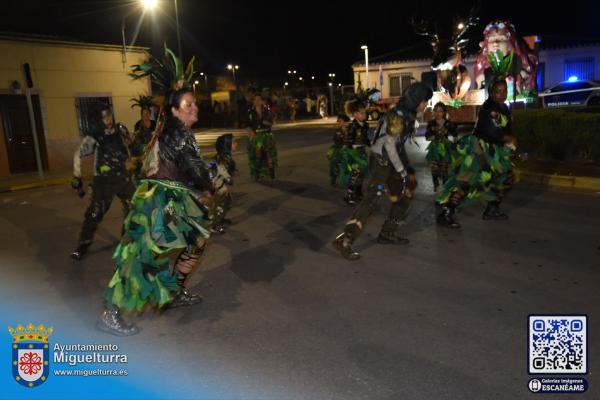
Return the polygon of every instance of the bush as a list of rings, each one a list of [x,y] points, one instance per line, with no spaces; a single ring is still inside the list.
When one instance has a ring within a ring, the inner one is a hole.
[[[520,151],[529,153],[534,156],[559,160],[571,160],[600,162],[600,114],[558,109],[554,110],[548,109],[536,109],[532,110],[515,110],[513,130],[517,138]]]

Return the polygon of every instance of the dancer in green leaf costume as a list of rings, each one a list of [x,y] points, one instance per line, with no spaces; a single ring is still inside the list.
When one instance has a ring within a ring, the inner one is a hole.
[[[427,124],[426,138],[430,143],[427,148],[427,153],[426,158],[430,165],[434,191],[437,191],[441,180],[443,184],[447,182],[449,164],[451,161],[454,145],[453,141],[449,139],[449,136],[456,137],[456,126],[448,120],[447,113],[447,108],[444,103],[440,102],[434,106],[433,110],[434,118]]]
[[[160,115],[159,125],[147,148],[143,168],[145,178],[141,180],[131,200],[131,209],[124,222],[122,238],[113,255],[116,268],[105,292],[105,308],[97,324],[99,330],[124,337],[138,332],[137,326],[123,320],[122,311],[141,311],[148,306],[167,307],[171,308],[196,304],[202,300],[200,296],[188,293],[184,286],[185,280],[197,263],[205,247],[212,223],[208,210],[213,188],[208,170],[200,156],[200,152],[190,128],[197,120],[198,110],[192,90],[187,79],[193,77],[193,69],[187,68],[185,75],[180,61],[167,49],[165,61],[160,63],[153,59],[147,64],[135,67],[136,77],[151,76],[156,86],[168,88]]]
[[[248,120],[250,131],[247,148],[248,152],[249,166],[251,175],[257,181],[266,177],[275,178],[275,169],[278,165],[276,144],[274,136],[271,130],[273,123],[272,124],[271,114],[265,104],[263,97],[258,92],[254,97],[252,108],[249,111]]]
[[[452,228],[459,228],[460,224],[454,220],[454,214],[463,204],[465,198],[488,203],[483,214],[484,219],[503,220],[509,218],[506,214],[500,211],[500,204],[513,183],[513,175],[510,157],[515,148],[515,140],[512,134],[512,117],[510,111],[505,103],[507,95],[507,86],[504,76],[498,75],[491,79],[489,86],[490,96],[480,109],[477,122],[473,134],[462,138],[457,145],[451,166],[452,174],[438,196],[437,201],[442,207],[442,212],[438,217],[437,221],[440,225]]]

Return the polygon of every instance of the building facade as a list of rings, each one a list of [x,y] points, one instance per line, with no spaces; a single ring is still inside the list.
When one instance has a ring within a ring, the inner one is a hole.
[[[543,48],[539,54],[538,83],[538,88],[546,89],[554,86],[572,77],[576,77],[580,80],[600,80],[600,40],[599,43],[579,44],[555,44],[551,43]]]
[[[31,93],[42,163],[45,170],[60,171],[72,168],[73,154],[87,125],[88,118],[87,111],[93,103],[100,101],[111,105],[115,114],[115,119],[131,129],[139,117],[139,110],[131,108],[130,98],[151,92],[150,81],[146,79],[134,81],[128,76],[131,65],[141,63],[148,58],[147,48],[127,47],[127,53],[119,46],[73,42],[22,36],[0,36],[0,99],[0,178],[38,170],[33,143],[33,135],[25,93],[28,86],[23,67],[25,63],[29,64],[33,86]]]
[[[580,80],[600,80],[600,41],[589,40],[585,42],[580,41],[558,40],[550,38],[541,41],[539,53],[538,84],[538,91],[554,86],[574,75]],[[367,86],[365,62],[358,62],[353,65],[354,81],[355,90],[366,87],[379,89],[382,93],[381,97],[385,99],[394,99],[399,97],[412,81],[422,81],[424,73],[431,72],[431,58],[423,57],[423,54],[431,53],[431,49],[425,45],[406,51],[399,51],[394,54],[381,57],[375,57],[369,64],[369,81]],[[469,56],[464,61],[472,79],[471,89],[475,89],[474,68],[475,56]]]

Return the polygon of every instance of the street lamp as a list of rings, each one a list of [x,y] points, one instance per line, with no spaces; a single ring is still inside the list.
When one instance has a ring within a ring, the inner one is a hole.
[[[177,36],[178,46],[179,56],[180,60],[183,60],[180,32],[180,27],[178,15],[178,5],[177,0],[174,0],[174,5],[176,21],[176,26]]]
[[[155,8],[158,4],[158,0],[141,0],[141,2],[145,10],[151,10]]]
[[[328,75],[330,79],[329,85],[330,93],[330,110],[331,115],[334,115],[334,102],[333,83],[333,78],[335,77],[335,73],[329,73]]]
[[[465,25],[464,27],[464,23],[460,22],[458,25],[458,29],[460,30],[464,29]]]
[[[363,45],[362,44],[361,49],[364,50],[365,58],[366,78],[365,77],[366,81],[365,90],[368,90],[369,86],[369,73],[368,54],[368,47],[367,45]]]
[[[236,85],[237,86],[236,76],[235,73],[239,68],[239,66],[238,65],[228,64],[227,67],[227,69],[231,71],[233,76],[234,82]]]
[[[208,87],[207,79],[207,75],[205,74],[203,73],[205,72],[200,72],[200,76],[203,76],[204,77],[205,85],[205,89],[209,88]]]
[[[127,47],[125,35],[125,25],[126,19],[130,13],[123,15],[121,28],[123,49],[122,54],[122,62],[124,67],[127,61],[126,59]],[[158,4],[158,0],[140,0],[140,4],[143,6],[144,12],[151,11],[156,8],[157,4]],[[131,45],[133,45],[137,36],[137,32],[139,31],[139,26],[142,20],[140,18],[140,22],[138,24],[138,28],[132,41]],[[143,19],[143,13],[142,16]]]
[[[241,126],[241,110],[239,109],[238,98],[238,93],[239,89],[238,84],[236,78],[236,72],[239,68],[239,66],[234,64],[228,64],[226,68],[232,72],[232,73],[235,86],[234,99],[235,103],[235,107],[237,116],[238,126]]]
[[[193,84],[193,90],[195,96],[196,94],[196,87],[199,83],[198,79],[197,81],[196,79]]]

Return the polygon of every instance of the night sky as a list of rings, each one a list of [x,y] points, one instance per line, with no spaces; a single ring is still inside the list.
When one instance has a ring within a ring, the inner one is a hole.
[[[178,0],[184,58],[194,54],[199,61],[197,68],[210,74],[225,73],[225,66],[229,61],[240,65],[239,77],[269,77],[274,80],[285,80],[288,68],[296,69],[304,77],[314,75],[324,83],[328,72],[334,72],[343,84],[352,83],[351,63],[364,57],[359,45],[368,43],[371,58],[424,40],[413,33],[409,21],[413,13],[440,18],[440,24],[449,24],[455,14],[466,13],[473,2],[415,2],[420,8],[404,1],[369,1],[364,3],[334,0],[304,1]],[[28,0],[1,2],[0,30],[55,35],[92,42],[121,44],[121,22],[124,15],[129,15],[126,20],[128,42],[132,37],[135,26],[142,12],[138,2],[129,0],[27,1]],[[600,14],[600,1],[572,1],[560,3],[509,0],[504,2],[484,1],[480,13],[482,26],[494,18],[509,18],[520,33],[588,38],[600,36],[600,29],[597,19]],[[136,44],[159,49],[165,39],[172,49],[177,50],[175,31],[173,0],[160,0],[160,8],[152,15],[146,14]],[[478,37],[483,29],[481,25],[473,33]],[[456,4],[462,4],[462,10],[455,10]]]

